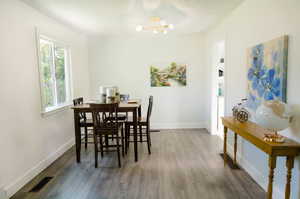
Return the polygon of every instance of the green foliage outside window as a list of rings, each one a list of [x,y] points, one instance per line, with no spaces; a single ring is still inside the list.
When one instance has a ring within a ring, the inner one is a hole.
[[[43,88],[44,104],[47,108],[48,107],[54,106],[53,85],[53,82],[51,74],[51,68],[53,60],[53,56],[52,47],[50,43],[45,42],[41,42],[40,45],[41,66],[42,74],[42,84]]]
[[[54,45],[54,42],[48,41],[49,40],[40,39],[40,64],[42,76],[41,74],[43,100],[44,108],[47,108],[59,105],[65,103],[67,99],[67,95],[66,72],[66,48]]]
[[[57,98],[57,100],[58,104],[63,103],[66,101],[66,90],[65,71],[65,49],[60,47],[55,47],[55,69],[56,75],[55,73],[56,79]]]

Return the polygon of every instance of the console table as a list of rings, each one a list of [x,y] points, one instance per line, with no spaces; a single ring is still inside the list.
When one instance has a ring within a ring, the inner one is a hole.
[[[286,138],[285,143],[273,143],[264,141],[264,134],[271,132],[263,128],[252,122],[248,122],[242,123],[238,121],[232,117],[222,117],[222,122],[224,126],[224,166],[226,165],[227,147],[227,138],[228,128],[234,132],[234,156],[233,160],[236,165],[236,161],[237,162],[236,158],[237,148],[237,135],[238,135],[245,139],[269,155],[269,179],[267,197],[268,199],[272,199],[273,183],[274,174],[274,170],[276,167],[276,160],[278,156],[286,156],[287,177],[285,193],[285,199],[289,199],[290,197],[292,170],[294,166],[294,161],[295,157],[299,155],[300,151],[300,144],[292,140]]]

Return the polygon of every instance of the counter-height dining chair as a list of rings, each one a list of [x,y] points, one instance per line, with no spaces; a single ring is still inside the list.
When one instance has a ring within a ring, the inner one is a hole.
[[[86,150],[87,148],[88,143],[92,143],[94,142],[89,142],[89,139],[88,139],[91,135],[93,138],[93,133],[89,133],[89,131],[93,131],[93,123],[92,119],[88,119],[86,115],[86,113],[82,112],[80,113],[79,114],[80,122],[79,124],[80,128],[84,128],[84,134],[82,136],[84,140],[85,148]],[[82,105],[84,101],[83,98],[84,97],[78,97],[80,98],[73,99],[73,106]]]
[[[123,130],[122,123],[119,122],[117,117],[118,113],[118,103],[114,103],[110,104],[90,104],[91,109],[93,118],[94,126],[94,134],[95,156],[95,167],[98,168],[98,152],[100,152],[102,157],[104,154],[104,152],[117,152],[118,158],[118,164],[120,168],[121,166],[120,148],[123,147],[122,143],[120,142],[123,137]],[[109,137],[114,139],[108,140]]]
[[[150,120],[152,112],[153,102],[153,96],[150,96],[149,98],[149,102],[148,107],[147,114],[146,118],[139,118],[138,124],[139,130],[140,143],[141,142],[147,142],[148,149],[148,153],[151,154],[151,145],[150,126]],[[125,150],[126,154],[129,146],[130,141],[131,142],[135,142],[131,140],[131,137],[133,137],[133,133],[131,131],[134,125],[133,121],[129,119],[129,120],[125,122]],[[143,131],[144,129],[144,133]]]
[[[126,120],[127,122],[128,117],[128,113],[126,112],[127,113],[122,113],[118,112],[117,115],[118,122],[122,125],[122,141],[121,139],[122,143],[122,155],[124,158],[125,154],[125,138],[123,134],[124,134],[125,124]],[[113,118],[115,117],[115,113],[114,112],[111,116],[107,116],[107,118],[108,120]],[[111,137],[111,140],[115,139],[113,138],[115,137]],[[106,144],[108,141],[108,139],[106,139]]]

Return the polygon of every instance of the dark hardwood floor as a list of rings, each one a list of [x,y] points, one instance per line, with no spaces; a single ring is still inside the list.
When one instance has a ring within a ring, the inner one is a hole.
[[[139,163],[134,162],[133,146],[131,146],[129,154],[123,159],[121,170],[117,167],[117,153],[106,154],[104,158],[99,160],[99,169],[94,169],[94,156],[92,144],[86,152],[83,147],[81,164],[76,163],[74,147],[68,151],[48,168],[28,184],[13,197],[13,199],[128,199],[236,199],[255,199],[266,198],[266,194],[251,178],[247,173],[242,170],[232,170],[228,167],[224,168],[222,159],[219,154],[222,148],[221,141],[215,136],[211,136],[204,130],[163,130],[159,133],[152,133],[152,154],[148,155],[146,143],[139,144]],[[39,192],[35,193],[29,192],[42,178],[48,176],[55,177]]]

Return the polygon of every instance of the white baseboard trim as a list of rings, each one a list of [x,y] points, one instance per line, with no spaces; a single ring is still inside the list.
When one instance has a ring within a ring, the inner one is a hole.
[[[73,146],[75,143],[75,141],[73,137],[72,139],[71,139],[60,147],[56,151],[52,153],[47,157],[43,160],[41,161],[35,166],[29,170],[22,176],[10,184],[4,187],[4,189],[9,197],[13,196],[13,195],[31,180],[35,177],[57,159]]]
[[[256,168],[253,164],[241,155],[241,154],[238,150],[237,155],[237,161],[239,165],[240,166],[254,179],[256,183],[258,183],[267,193],[268,183],[268,174],[264,173],[263,173]],[[285,197],[284,192],[283,190],[274,184],[273,185],[273,199],[281,199]],[[233,157],[234,149],[232,145],[228,143],[227,146],[227,152],[230,157]]]
[[[8,199],[8,197],[6,193],[3,189],[4,188],[0,188],[0,199]]]
[[[151,124],[151,129],[175,129],[192,128],[206,128],[205,122],[193,123],[155,123],[155,122]]]

